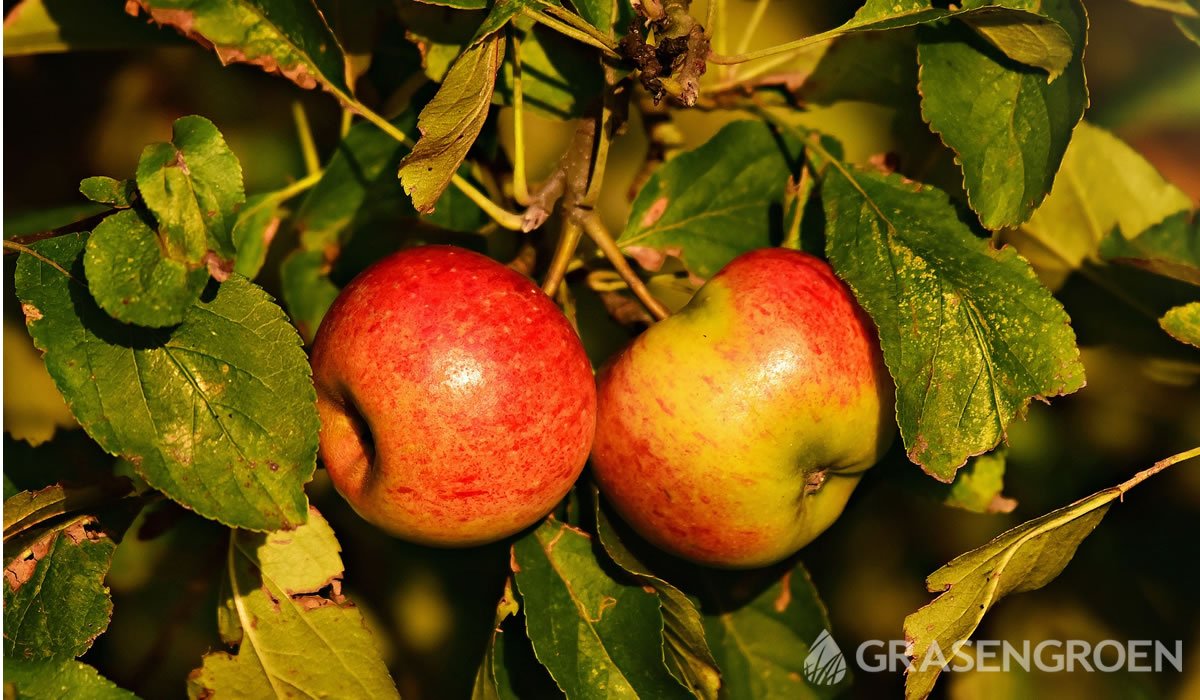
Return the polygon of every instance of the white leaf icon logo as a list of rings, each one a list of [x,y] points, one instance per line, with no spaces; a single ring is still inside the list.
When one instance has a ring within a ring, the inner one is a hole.
[[[813,643],[809,652],[804,661],[803,672],[806,679],[811,683],[818,685],[834,685],[838,683],[846,676],[846,662],[842,652],[835,641],[827,630],[823,630]]]

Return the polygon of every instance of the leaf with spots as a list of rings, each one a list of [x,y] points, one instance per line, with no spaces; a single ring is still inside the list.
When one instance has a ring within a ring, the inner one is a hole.
[[[85,259],[89,288],[101,308],[117,320],[142,326],[163,327],[178,324],[203,289],[210,272],[222,279],[228,274],[236,250],[231,233],[236,209],[245,201],[240,163],[214,125],[203,117],[189,116],[174,121],[172,143],[155,143],[145,148],[138,163],[136,192],[139,202],[149,209],[127,209],[106,218],[93,232]],[[86,195],[128,207],[133,202],[134,185],[101,178],[88,178],[80,187]]]
[[[72,659],[27,660],[9,658],[5,660],[4,678],[5,685],[12,688],[13,697],[23,700],[59,700],[63,698],[86,698],[90,700],[138,700],[135,694],[121,688],[103,676],[93,667]]]
[[[185,314],[180,325],[167,329],[146,329],[118,323],[102,311],[88,294],[83,262],[87,234],[74,234],[38,242],[16,263],[15,284],[34,343],[45,353],[46,366],[77,420],[107,452],[128,458],[150,485],[199,514],[233,526],[264,531],[303,524],[308,504],[303,488],[314,472],[318,425],[309,365],[293,326],[265,292],[237,275],[218,285],[213,282]]]
[[[829,669],[828,683],[807,682],[806,663],[814,644],[830,627],[826,610],[807,571],[801,563],[781,575],[778,568],[749,572],[703,572],[701,596],[705,630],[714,655],[722,671],[722,698],[832,698],[842,695],[852,683],[847,667]]]
[[[503,59],[505,42],[503,36],[492,34],[463,52],[453,64],[433,99],[422,109],[417,124],[421,137],[401,163],[399,175],[405,191],[411,196],[413,205],[418,212],[427,213],[432,210],[479,135],[488,115],[498,69]]]
[[[783,202],[789,177],[799,172],[802,148],[795,139],[777,134],[770,126],[758,121],[737,121],[726,126],[704,145],[680,154],[656,170],[637,195],[627,225],[617,242],[625,251],[644,261],[668,255],[681,256],[690,271],[706,279],[742,252],[768,246],[782,234]]]
[[[245,201],[241,165],[213,123],[205,118],[192,115],[174,121],[172,142],[152,144],[144,149],[137,167],[137,185],[141,197],[155,218],[167,257],[198,265],[209,250],[224,259],[231,259],[235,251],[231,235],[235,212]]]
[[[347,68],[341,47],[312,0],[131,0],[125,5],[128,11],[135,14],[139,8],[158,24],[175,28],[181,34],[215,51],[222,64],[247,63],[259,66],[268,73],[278,73],[307,90],[319,85],[345,102],[351,91],[347,81]]]
[[[598,491],[593,490],[597,535],[604,549],[616,564],[655,590],[659,597],[664,621],[664,647],[669,670],[697,697],[706,700],[716,700],[721,683],[721,673],[709,647],[699,609],[689,597],[663,578],[656,575],[627,546],[602,503]]]
[[[89,239],[84,259],[89,289],[97,304],[112,317],[124,322],[148,327],[162,327],[178,324],[204,288],[209,278],[209,271],[203,266],[192,266],[165,253],[158,236],[143,219],[143,213],[130,209],[108,216],[96,227]]]
[[[96,176],[83,179],[79,186],[80,193],[92,201],[111,205],[116,208],[126,208],[131,206],[137,196],[136,184],[131,180],[117,180],[113,178],[101,176]]]
[[[379,653],[379,645],[360,612],[340,594],[343,567],[335,534],[317,510],[311,508],[306,523],[291,531],[260,533],[233,530],[227,549],[223,609],[232,611],[225,641],[238,647],[235,654],[219,651],[204,656],[203,665],[189,676],[188,689],[191,698],[222,697],[315,697],[400,698]]]
[[[1174,464],[1200,456],[1200,447],[1161,460],[1126,481],[1022,524],[999,535],[983,546],[958,556],[929,576],[926,581],[928,591],[939,595],[932,602],[906,617],[904,624],[905,637],[910,646],[906,652],[914,661],[906,676],[905,697],[912,699],[928,697],[942,669],[938,654],[945,659],[955,645],[970,638],[988,611],[1001,599],[1010,594],[1037,590],[1054,580],[1070,562],[1079,546],[1099,524],[1112,504],[1123,499],[1128,491],[1146,479]]]
[[[663,639],[663,617],[657,596],[639,585],[616,579],[599,561],[590,535],[550,518],[513,544],[513,569],[526,617],[528,635],[537,657],[567,696],[575,700],[622,697],[685,698],[690,694],[671,676],[664,660]]]
[[[1159,319],[1160,326],[1170,335],[1178,341],[1200,348],[1200,302],[1191,303],[1171,308]]]
[[[1089,103],[1082,60],[1086,31],[1086,15],[1077,0],[1045,0],[1040,9],[1063,27],[1071,37],[1072,57],[1060,76],[1048,83],[1046,72],[1015,62],[991,45],[984,37],[959,23],[922,27],[918,33],[919,86],[923,116],[930,126],[956,154],[962,170],[970,204],[988,229],[1017,226],[1028,219],[1050,190],[1075,127]]]
[[[81,516],[49,528],[17,551],[6,551],[4,578],[4,657],[24,660],[77,657],[87,651],[98,636],[107,628],[112,612],[112,601],[104,582],[116,544],[100,529],[98,521],[93,516]]]
[[[1084,372],[1068,317],[1062,307],[1038,281],[1028,263],[1009,246],[998,250],[970,232],[945,194],[932,187],[912,184],[901,178],[832,165],[827,169],[821,189],[827,222],[827,256],[877,325],[885,361],[896,383],[897,419],[909,458],[937,479],[948,482],[970,456],[991,450],[1003,439],[1008,422],[1024,412],[1031,398],[1045,398],[1074,392],[1084,385]]]

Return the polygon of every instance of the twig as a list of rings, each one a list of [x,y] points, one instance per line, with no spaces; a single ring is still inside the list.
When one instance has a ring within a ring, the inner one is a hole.
[[[571,260],[582,237],[582,227],[572,217],[568,217],[563,221],[563,225],[550,266],[542,286],[543,292],[548,296],[554,297],[564,279]]]
[[[528,206],[530,202],[530,194],[528,188],[525,157],[523,82],[522,67],[520,57],[520,42],[515,29],[510,27],[509,34],[513,71],[513,130],[514,146],[512,179],[514,199],[522,206]]]
[[[292,103],[293,117],[296,127],[302,155],[306,170],[310,175],[317,172],[321,169],[319,156],[316,150],[315,143],[308,118],[301,102],[297,100]]]
[[[671,314],[652,294],[631,266],[620,250],[614,239],[594,212],[589,211],[579,217],[585,232],[597,245],[638,299],[657,320],[665,319]]]
[[[553,211],[559,199],[569,192],[582,193],[586,191],[588,177],[591,166],[597,128],[597,121],[594,117],[580,120],[570,143],[551,176],[530,194],[529,203],[522,217],[522,231],[531,231],[543,225]],[[567,206],[572,206],[577,202],[567,202]]]
[[[836,28],[831,30],[774,46],[768,47],[754,51],[735,55],[725,55],[716,52],[709,54],[708,61],[720,65],[734,65],[804,48],[831,40],[846,33],[846,29]]]

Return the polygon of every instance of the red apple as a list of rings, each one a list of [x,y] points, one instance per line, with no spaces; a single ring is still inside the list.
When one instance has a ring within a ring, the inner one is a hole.
[[[763,249],[739,256],[706,283],[683,310],[642,334],[601,372],[593,468],[603,494],[643,537],[663,549],[701,564],[733,568],[764,566],[788,557],[825,530],[838,516],[863,472],[876,462],[894,435],[893,383],[884,366],[872,323],[827,264],[811,255],[783,249]]]
[[[482,255],[450,246],[430,246],[401,251],[372,265],[345,288],[324,317],[313,345],[312,363],[321,421],[320,455],[336,488],[362,517],[394,535],[418,543],[442,546],[470,546],[501,539],[534,523],[564,497],[580,473],[589,452],[595,425],[596,397],[592,369],[577,334],[555,304],[524,276]]]

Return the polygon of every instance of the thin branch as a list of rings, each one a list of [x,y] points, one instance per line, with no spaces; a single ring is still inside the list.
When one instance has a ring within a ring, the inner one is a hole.
[[[300,101],[292,101],[292,111],[302,155],[306,170],[310,175],[317,172],[321,169],[319,156],[316,150],[315,143],[307,115]]]
[[[518,204],[527,206],[531,203],[526,171],[523,84],[523,77],[520,56],[520,42],[515,29],[510,27],[509,34],[513,71],[513,132],[514,143],[513,166],[513,195]]]
[[[1200,457],[1200,446],[1188,450],[1160,460],[1150,467],[1136,474],[1130,479],[1116,487],[1123,494],[1148,478],[1175,464],[1198,457]]]
[[[638,299],[657,320],[665,319],[671,314],[650,292],[644,283],[630,265],[613,238],[595,213],[590,211],[580,217],[584,230],[597,245]]]
[[[564,279],[572,258],[582,237],[583,229],[572,217],[567,217],[564,222],[550,266],[542,286],[542,290],[547,296],[554,297]]]
[[[749,45],[763,18],[770,3],[770,0],[758,0],[755,7],[746,26],[743,31],[736,50],[737,54],[745,54],[749,48]]]
[[[28,255],[48,265],[57,270],[71,280],[75,280],[71,273],[56,262],[42,255],[28,246],[9,240],[3,240],[3,247],[8,250]]]
[[[611,58],[621,58],[609,40],[596,32],[595,27],[582,23],[589,28],[584,30],[583,26],[576,27],[563,20],[559,13],[553,14],[548,13],[551,7],[541,12],[525,9],[522,14],[572,39],[599,49]],[[570,13],[560,13],[564,15]]]
[[[804,48],[831,40],[846,33],[846,29],[836,28],[831,30],[778,45],[765,48],[751,52],[734,55],[725,55],[719,52],[711,53],[708,58],[710,62],[720,65],[734,65],[793,51]]]
[[[523,216],[523,231],[531,231],[543,225],[554,209],[559,199],[572,192],[579,193],[580,198],[586,190],[591,168],[593,151],[596,137],[597,125],[595,118],[585,118],[580,121],[568,147],[561,157],[555,171],[530,196],[530,202]],[[572,207],[578,202],[572,201],[567,203],[567,207]]]

